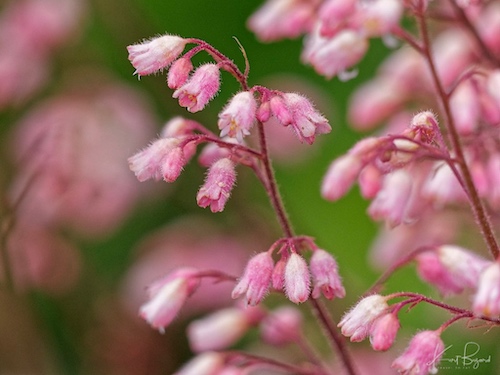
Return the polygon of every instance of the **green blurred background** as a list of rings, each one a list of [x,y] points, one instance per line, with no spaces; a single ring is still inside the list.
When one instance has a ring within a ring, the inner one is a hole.
[[[293,75],[298,82],[306,82],[306,89],[316,92],[321,101],[319,107],[329,118],[333,131],[310,147],[311,156],[295,163],[276,163],[276,174],[285,203],[297,233],[315,237],[318,245],[332,252],[337,257],[347,292],[346,299],[328,304],[336,320],[376,279],[378,272],[371,268],[366,254],[379,227],[368,219],[365,213],[367,203],[360,198],[356,188],[338,203],[326,203],[319,195],[321,179],[331,160],[344,152],[363,136],[348,128],[345,116],[349,95],[361,83],[373,75],[380,61],[388,52],[380,42],[372,41],[368,55],[359,66],[359,77],[343,84],[336,79],[328,81],[300,62],[302,40],[288,40],[267,44],[261,44],[245,25],[249,15],[263,2],[230,0],[120,0],[90,0],[83,32],[79,37],[61,50],[55,58],[53,76],[49,85],[26,108],[41,98],[55,94],[72,73],[82,68],[94,68],[108,73],[144,93],[151,102],[161,123],[176,115],[188,115],[171,96],[163,75],[143,77],[140,81],[132,75],[133,69],[127,59],[126,46],[156,35],[167,33],[206,40],[243,68],[244,60],[234,37],[244,46],[250,63],[250,84],[265,84]],[[169,188],[169,192],[139,206],[117,232],[104,239],[77,239],[84,255],[83,275],[74,291],[64,296],[54,297],[34,290],[26,295],[5,297],[5,301],[22,306],[40,336],[36,342],[16,342],[15,357],[24,362],[19,373],[97,374],[111,372],[94,361],[88,350],[94,344],[85,332],[97,321],[94,301],[114,297],[126,272],[135,260],[134,248],[145,236],[183,216],[200,215],[230,227],[239,222],[241,217],[253,214],[264,223],[273,217],[262,189],[248,171],[239,170],[238,184],[224,212],[214,215],[198,207],[195,201],[196,191],[203,178],[204,169],[191,162],[177,182]],[[500,355],[492,342],[494,332],[483,336],[484,329],[472,330],[473,336],[462,336],[462,329],[453,327],[443,337],[458,348],[470,340],[481,343],[481,352],[492,356],[492,364],[487,364],[476,370],[441,370],[442,374],[495,374]],[[398,337],[400,346],[388,353],[393,359],[417,329],[438,327],[447,316],[426,306],[419,306],[408,314],[401,314],[403,327]],[[221,92],[204,112],[190,116],[215,129],[217,114],[238,88],[233,78],[224,73]],[[413,267],[396,274],[389,284],[388,291],[408,290],[435,293],[416,278]],[[169,337],[178,339],[175,362],[160,364],[161,373],[156,369],[145,374],[166,373],[190,356],[180,323]],[[3,135],[24,114],[22,108],[7,111],[0,115]],[[16,368],[0,353],[0,375]],[[160,337],[154,350],[162,358],[161,353],[173,349]],[[9,338],[2,335],[0,348],[9,346]],[[39,351],[45,352],[42,360],[30,354]],[[353,348],[368,348],[367,343],[355,344]],[[7,312],[2,324],[11,324]],[[276,225],[275,235],[281,236]],[[160,336],[152,329],[151,335]],[[256,248],[256,252],[266,249]]]

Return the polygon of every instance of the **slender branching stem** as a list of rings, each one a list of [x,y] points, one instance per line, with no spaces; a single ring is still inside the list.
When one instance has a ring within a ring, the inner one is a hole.
[[[350,354],[347,349],[344,337],[340,335],[336,328],[336,324],[326,310],[326,309],[322,303],[316,299],[309,299],[311,305],[312,305],[317,318],[322,324],[322,326],[326,335],[329,339],[330,343],[340,356],[344,364],[346,370],[348,374],[353,375],[357,373],[352,359]]]
[[[465,159],[463,147],[451,111],[449,99],[442,82],[438,74],[431,48],[429,34],[424,14],[416,14],[417,19],[422,39],[422,47],[421,52],[425,59],[430,70],[439,101],[443,111],[445,122],[457,163],[462,176],[462,180],[471,205],[474,216],[479,226],[490,253],[495,259],[498,258],[500,252],[498,243],[492,227],[492,225],[484,204],[480,197]]]

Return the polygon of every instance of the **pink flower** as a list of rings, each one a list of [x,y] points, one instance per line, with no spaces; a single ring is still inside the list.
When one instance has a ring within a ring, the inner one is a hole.
[[[302,256],[294,252],[291,254],[286,263],[284,277],[284,286],[286,294],[289,300],[297,304],[304,302],[309,298],[310,290],[310,274],[306,262]]]
[[[346,26],[346,20],[355,13],[357,4],[356,0],[327,0],[322,3],[320,9],[319,7],[318,15],[321,25],[320,31],[322,35],[332,36]]]
[[[129,167],[135,174],[140,182],[150,179],[159,180],[162,178],[167,182],[172,182],[176,180],[180,174],[185,163],[185,160],[182,148],[178,146],[180,140],[173,138],[162,138],[155,141],[148,147],[128,159]]]
[[[271,255],[267,252],[263,252],[253,256],[247,264],[243,275],[235,287],[232,292],[232,298],[237,298],[245,293],[246,299],[246,303],[249,305],[254,306],[261,302],[267,293],[270,286],[274,263]]]
[[[473,304],[473,310],[476,315],[480,316],[484,316],[492,318],[499,318],[500,314],[500,263],[496,261],[489,266],[481,273],[477,292],[474,297]]]
[[[360,8],[355,17],[355,23],[359,23],[362,28],[364,34],[370,37],[378,36],[382,36],[391,32],[393,28],[398,25],[404,9],[403,3],[399,0],[375,0],[368,2],[361,2]]]
[[[223,137],[227,135],[230,137],[235,138],[241,143],[243,141],[243,137],[250,134],[250,130],[254,123],[256,118],[257,103],[252,93],[248,91],[244,91],[236,94],[230,101],[223,111],[219,115],[218,127],[221,131],[220,137]]]
[[[140,307],[140,316],[148,322],[153,327],[163,332],[165,327],[169,325],[173,320],[190,295],[196,290],[199,285],[199,279],[197,276],[198,270],[191,268],[181,268],[152,284],[148,289],[149,301],[144,304]]]
[[[478,283],[480,274],[487,266],[490,262],[483,258],[467,250],[457,246],[447,245],[439,246],[435,251],[427,251],[420,254],[415,258],[418,264],[417,270],[422,279],[436,286],[442,295],[447,295],[456,293],[460,293],[466,288],[475,288]]]
[[[436,365],[440,360],[445,349],[444,344],[440,338],[440,334],[436,331],[427,331],[429,330],[418,333],[413,337],[404,353],[393,362],[392,367],[396,369],[401,373],[406,374],[425,375],[430,373],[433,374],[437,373]]]
[[[289,306],[285,306],[276,309],[269,313],[262,321],[260,325],[260,330],[263,341],[272,345],[282,345],[294,342],[301,337],[302,316],[300,311],[297,308]]]
[[[314,19],[315,1],[279,0],[269,0],[251,16],[248,22],[248,27],[263,41],[270,41],[285,38],[293,38],[299,36],[300,34],[309,30]]]
[[[348,312],[342,318],[338,325],[341,329],[342,334],[350,338],[351,342],[356,342],[361,341],[369,335],[371,327],[374,321],[385,312],[387,311],[388,305],[386,302],[386,297],[376,294],[364,298],[360,301]]]
[[[347,193],[355,182],[359,174],[363,167],[362,159],[357,155],[349,153],[338,158],[331,163],[321,185],[321,194],[323,198],[332,201],[336,201]]]
[[[331,38],[325,38],[319,35],[317,30],[315,34],[311,34],[306,41],[306,46],[303,55],[303,60],[312,65],[318,73],[330,79],[338,74],[340,78],[348,78],[347,71],[349,69],[361,60],[368,48],[368,43],[365,37],[358,32],[353,30],[343,30]]]
[[[214,352],[207,352],[200,354],[192,359],[180,368],[181,369],[173,374],[175,375],[219,375],[223,371],[225,366],[225,362],[224,355],[220,353]]]
[[[291,125],[295,132],[301,142],[305,141],[311,145],[314,141],[315,135],[328,133],[332,130],[326,118],[322,116],[319,112],[315,110],[311,102],[306,98],[298,94],[292,93],[285,93],[280,97],[273,97],[271,100],[271,110],[278,120],[285,126]]]
[[[400,326],[399,320],[395,314],[391,313],[388,313],[381,316],[374,321],[370,329],[370,342],[373,349],[379,351],[384,351],[389,349],[393,344]]]
[[[197,202],[199,206],[205,208],[210,206],[212,212],[221,212],[224,208],[236,180],[235,164],[229,158],[222,158],[210,166],[205,182],[198,192],[197,197]]]
[[[169,88],[173,89],[177,89],[187,82],[190,72],[194,69],[190,59],[185,57],[181,57],[174,62],[170,68],[168,72],[167,79],[167,84]]]
[[[343,298],[345,295],[345,290],[338,272],[338,266],[336,261],[331,254],[321,249],[315,249],[310,260],[310,269],[313,279],[313,287],[312,298],[319,298],[323,294],[328,299],[333,299],[334,297]]]
[[[129,54],[129,59],[136,70],[134,73],[140,76],[148,75],[161,70],[169,65],[175,60],[176,60],[183,51],[187,43],[187,40],[177,36],[171,35],[164,35],[143,42],[139,44],[131,45],[127,47]]]
[[[388,224],[392,227],[399,225],[407,219],[405,215],[412,189],[412,179],[410,175],[406,170],[400,169],[386,175],[384,179],[383,187],[378,193],[368,208],[369,215],[375,220],[385,219]]]
[[[214,64],[209,63],[199,66],[194,72],[190,79],[173,93],[173,98],[179,98],[179,106],[186,107],[189,112],[197,112],[203,109],[207,104],[218,92],[220,85],[220,72],[218,67]]]
[[[191,349],[197,353],[211,350],[219,350],[224,349],[233,344],[243,336],[253,322],[253,317],[257,312],[250,309],[243,309],[231,307],[216,311],[210,315],[198,320],[193,321],[188,327],[188,337]]]

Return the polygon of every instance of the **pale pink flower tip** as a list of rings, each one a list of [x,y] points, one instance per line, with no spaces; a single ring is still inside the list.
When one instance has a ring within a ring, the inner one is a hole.
[[[220,310],[215,312],[210,315],[198,320],[193,321],[188,327],[187,333],[191,349],[195,352],[203,352],[211,350],[219,350],[227,348],[241,338],[250,326],[250,322],[249,317],[244,310],[232,307]]]
[[[338,325],[341,329],[342,334],[350,338],[351,341],[356,342],[361,341],[367,337],[374,321],[385,312],[387,311],[388,305],[386,302],[386,297],[376,294],[364,298],[359,302],[348,312],[342,318]]]
[[[184,268],[176,271],[152,284],[148,289],[149,301],[144,304],[140,307],[139,315],[149,323],[153,327],[163,332],[164,328],[170,324],[186,301],[189,296],[195,291],[199,284],[199,278],[195,276],[199,273],[196,269],[188,268]]]
[[[480,276],[478,289],[473,301],[473,310],[476,315],[494,318],[500,318],[500,264],[496,261],[485,269]]]
[[[176,90],[173,94],[173,98],[179,98],[179,105],[186,108],[190,112],[197,112],[203,109],[207,105],[210,100],[214,98],[218,91],[220,86],[220,71],[216,64],[207,63],[202,65],[195,70],[193,74],[187,82]]]
[[[236,94],[230,101],[223,111],[219,115],[218,127],[221,131],[220,137],[228,136],[237,139],[240,144],[243,140],[243,137],[250,134],[250,130],[254,123],[256,118],[257,103],[252,93],[248,91],[244,91]]]
[[[297,308],[290,306],[285,306],[276,309],[268,314],[262,321],[260,325],[260,330],[262,338],[265,342],[274,345],[282,345],[294,342],[301,337],[302,317],[301,313]]]
[[[355,182],[363,167],[362,159],[359,156],[352,153],[349,153],[338,158],[331,163],[321,185],[321,194],[323,198],[332,201],[336,201],[347,193]]]
[[[487,260],[465,249],[451,245],[443,245],[436,249],[436,251],[427,251],[420,254],[416,257],[418,273],[422,279],[436,286],[442,295],[448,295],[462,292],[465,288],[476,288],[478,284],[481,272],[491,263]]]
[[[387,350],[391,347],[395,340],[398,331],[400,327],[399,321],[396,315],[392,313],[388,313],[381,316],[375,320],[370,330],[370,342],[373,349],[379,351],[383,351]]]
[[[310,268],[313,279],[313,287],[312,298],[318,298],[323,294],[328,299],[333,299],[334,297],[343,298],[345,295],[345,290],[338,272],[338,266],[336,261],[333,256],[326,251],[321,249],[316,249],[313,254],[310,260]]]
[[[289,300],[297,304],[304,302],[309,298],[311,281],[310,280],[310,273],[306,262],[303,257],[296,253],[292,253],[286,263],[284,275],[284,285],[286,294]]]
[[[197,195],[197,202],[199,206],[204,208],[210,206],[211,212],[222,212],[233,188],[236,178],[235,164],[230,159],[226,158],[222,158],[211,165],[208,171],[205,182],[201,187]]]
[[[134,73],[140,76],[148,75],[161,70],[171,64],[183,51],[188,40],[172,35],[165,35],[163,36],[157,37],[139,44],[131,45],[127,47],[129,54],[129,59],[136,70]]]
[[[174,375],[200,375],[204,374],[209,375],[220,374],[223,370],[225,366],[224,354],[219,353],[210,351],[200,354],[192,359],[179,369],[179,371],[175,372]]]
[[[403,374],[412,374],[419,375],[434,374],[437,372],[436,365],[440,360],[445,350],[444,344],[440,337],[439,333],[435,331],[427,331],[429,330],[418,333],[413,337],[404,353],[392,363],[392,367],[396,369]]]
[[[185,57],[181,57],[174,62],[170,68],[168,72],[167,79],[167,83],[168,87],[172,89],[176,89],[180,87],[185,84],[189,77],[190,72],[194,69],[190,59]]]
[[[274,263],[271,255],[267,252],[262,252],[251,258],[247,264],[243,275],[235,287],[232,292],[232,298],[234,299],[244,294],[248,305],[254,306],[261,302],[267,293],[270,286]]]
[[[157,181],[163,178],[167,182],[172,182],[176,180],[180,174],[185,163],[185,159],[183,151],[179,146],[179,140],[174,138],[162,138],[153,142],[146,148],[128,159],[130,170],[134,172],[138,180],[142,182],[152,178]]]

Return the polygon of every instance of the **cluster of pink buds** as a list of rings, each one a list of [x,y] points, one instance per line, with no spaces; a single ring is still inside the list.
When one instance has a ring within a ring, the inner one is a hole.
[[[232,297],[237,298],[244,295],[247,304],[253,306],[261,302],[269,291],[271,287],[275,290],[284,292],[289,300],[295,303],[302,303],[309,299],[311,292],[311,278],[313,287],[312,297],[316,299],[322,295],[329,299],[336,297],[341,298],[345,297],[345,291],[340,278],[336,261],[330,253],[311,245],[312,253],[309,268],[305,259],[292,247],[287,247],[288,241],[279,240],[268,251],[260,253],[250,259],[240,280],[233,290]],[[281,246],[279,252],[280,258],[275,264],[271,254],[277,246]]]
[[[427,162],[415,163],[416,161],[432,157],[436,159],[449,160],[447,153],[439,150],[439,131],[437,121],[433,113],[426,111],[414,116],[409,125],[400,135],[390,135],[366,138],[360,141],[345,154],[332,162],[322,183],[322,194],[325,199],[334,201],[345,195],[357,179],[364,198],[373,199],[368,209],[369,215],[375,220],[384,220],[392,227],[407,222],[411,222],[419,218],[426,206],[422,205],[422,201],[430,201],[431,189],[437,178],[437,173],[431,168]],[[441,171],[451,171],[444,162]]]

